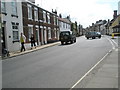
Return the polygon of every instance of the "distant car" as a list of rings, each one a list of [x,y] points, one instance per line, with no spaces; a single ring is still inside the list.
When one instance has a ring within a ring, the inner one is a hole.
[[[72,45],[73,42],[76,42],[76,35],[71,31],[64,31],[60,32],[60,39],[62,46],[65,42],[67,44],[69,41]]]
[[[90,32],[86,32],[85,36],[88,40],[90,38],[95,39],[96,37],[101,38],[101,33],[99,32],[92,31]]]

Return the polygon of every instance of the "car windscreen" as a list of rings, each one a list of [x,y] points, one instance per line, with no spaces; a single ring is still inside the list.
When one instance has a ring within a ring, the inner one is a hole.
[[[68,32],[61,32],[60,35],[62,36],[66,35],[70,35],[70,33]]]
[[[100,35],[102,33],[98,32],[96,33]]]

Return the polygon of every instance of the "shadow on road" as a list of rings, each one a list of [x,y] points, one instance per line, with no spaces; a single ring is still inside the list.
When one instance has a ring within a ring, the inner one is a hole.
[[[72,45],[71,43],[68,43],[64,44],[63,45],[61,44],[57,46],[61,46]],[[74,43],[73,42],[73,44],[74,44]]]

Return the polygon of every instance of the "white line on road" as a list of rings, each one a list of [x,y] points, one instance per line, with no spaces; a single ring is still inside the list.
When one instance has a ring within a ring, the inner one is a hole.
[[[112,40],[115,45],[118,46],[118,42],[117,44],[114,40]]]
[[[112,52],[112,50],[113,49],[115,49],[115,46],[112,41],[108,38],[107,38],[110,42],[112,45],[112,49],[110,51],[109,49],[109,52],[96,64],[90,69],[87,73],[74,84],[70,89],[71,90],[77,86],[89,73],[99,64],[107,57],[110,52]],[[114,43],[115,43],[115,42],[114,41]]]
[[[110,50],[101,60],[90,69],[87,73],[74,84],[70,89],[71,90],[77,86],[89,73],[101,62],[106,58],[106,56],[113,50]]]
[[[115,49],[115,46],[112,41],[108,38],[107,38],[112,45],[113,49]]]

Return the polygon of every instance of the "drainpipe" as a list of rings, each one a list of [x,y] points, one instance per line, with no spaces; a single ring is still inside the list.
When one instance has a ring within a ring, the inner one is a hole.
[[[2,56],[2,47],[1,36],[1,32],[2,34],[1,30],[2,32],[2,28],[1,24],[2,26],[1,15],[1,0],[0,1],[0,59]]]

